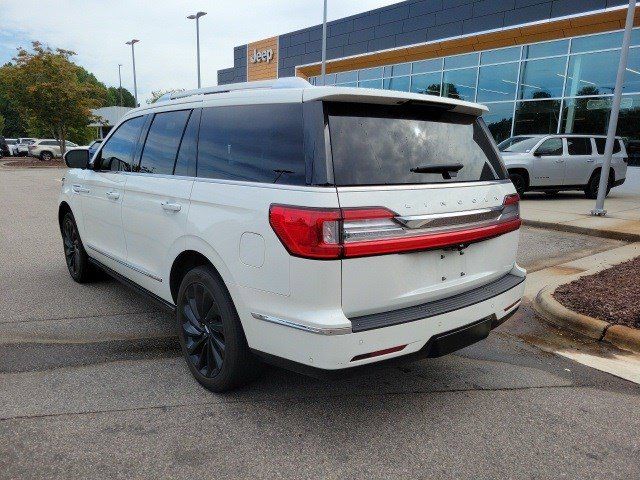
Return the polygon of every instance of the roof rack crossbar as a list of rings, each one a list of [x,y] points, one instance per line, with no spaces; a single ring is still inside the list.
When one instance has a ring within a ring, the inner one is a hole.
[[[287,77],[282,79],[247,82],[236,83],[196,89],[185,91],[175,92],[170,95],[171,100],[190,97],[192,96],[225,93],[233,91],[264,89],[293,88],[306,88],[312,84],[301,78],[297,77]]]

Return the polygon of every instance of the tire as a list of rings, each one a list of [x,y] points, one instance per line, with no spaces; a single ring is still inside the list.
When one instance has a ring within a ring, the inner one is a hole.
[[[189,271],[182,280],[178,293],[176,314],[178,335],[185,360],[194,378],[205,388],[213,392],[222,392],[231,390],[248,382],[261,370],[260,363],[250,352],[236,309],[224,284],[211,266],[198,266]]]
[[[90,263],[80,237],[76,222],[72,213],[68,212],[64,215],[61,228],[65,258],[68,270],[73,280],[79,283],[87,283],[95,278],[97,269]]]
[[[596,170],[592,175],[587,185],[584,190],[585,195],[589,199],[597,199],[599,187],[600,175],[600,170]],[[605,197],[608,195],[611,189],[612,181],[611,176],[609,176],[607,190]]]
[[[518,195],[522,197],[526,190],[527,184],[526,180],[524,176],[518,173],[510,173],[509,176],[518,194]]]
[[[40,159],[43,161],[48,161],[52,159],[53,158],[53,154],[51,152],[45,151],[40,153]]]

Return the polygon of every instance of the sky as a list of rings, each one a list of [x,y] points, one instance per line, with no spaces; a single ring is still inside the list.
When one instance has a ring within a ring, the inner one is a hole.
[[[322,23],[323,0],[67,0],[0,0],[0,65],[12,59],[18,46],[29,47],[32,40],[38,40],[51,46],[72,50],[77,53],[73,60],[87,69],[108,86],[118,86],[118,64],[122,64],[122,84],[133,93],[133,80],[130,47],[124,43],[133,38],[141,40],[135,47],[138,96],[141,103],[155,90],[197,88],[195,22],[185,17],[200,10],[209,13],[200,19],[202,86],[217,84],[217,70],[233,66],[233,47],[238,45]],[[392,0],[328,0],[328,19],[332,20],[399,2]]]

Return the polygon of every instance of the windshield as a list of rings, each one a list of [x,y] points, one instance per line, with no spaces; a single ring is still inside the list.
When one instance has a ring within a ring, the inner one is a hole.
[[[513,137],[500,143],[498,147],[501,152],[526,153],[530,152],[533,147],[537,144],[540,138],[536,137]]]
[[[489,137],[488,131],[482,120],[474,116],[450,112],[438,106],[420,105],[375,105],[352,103],[327,103],[327,110],[334,170],[335,184],[339,186],[366,185],[421,184],[486,181],[506,178],[505,169]]]

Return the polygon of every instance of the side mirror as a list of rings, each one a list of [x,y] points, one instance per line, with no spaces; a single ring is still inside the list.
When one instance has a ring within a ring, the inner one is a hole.
[[[75,149],[69,151],[65,153],[64,158],[66,164],[69,168],[73,168],[86,169],[88,166],[90,158],[88,149]]]

